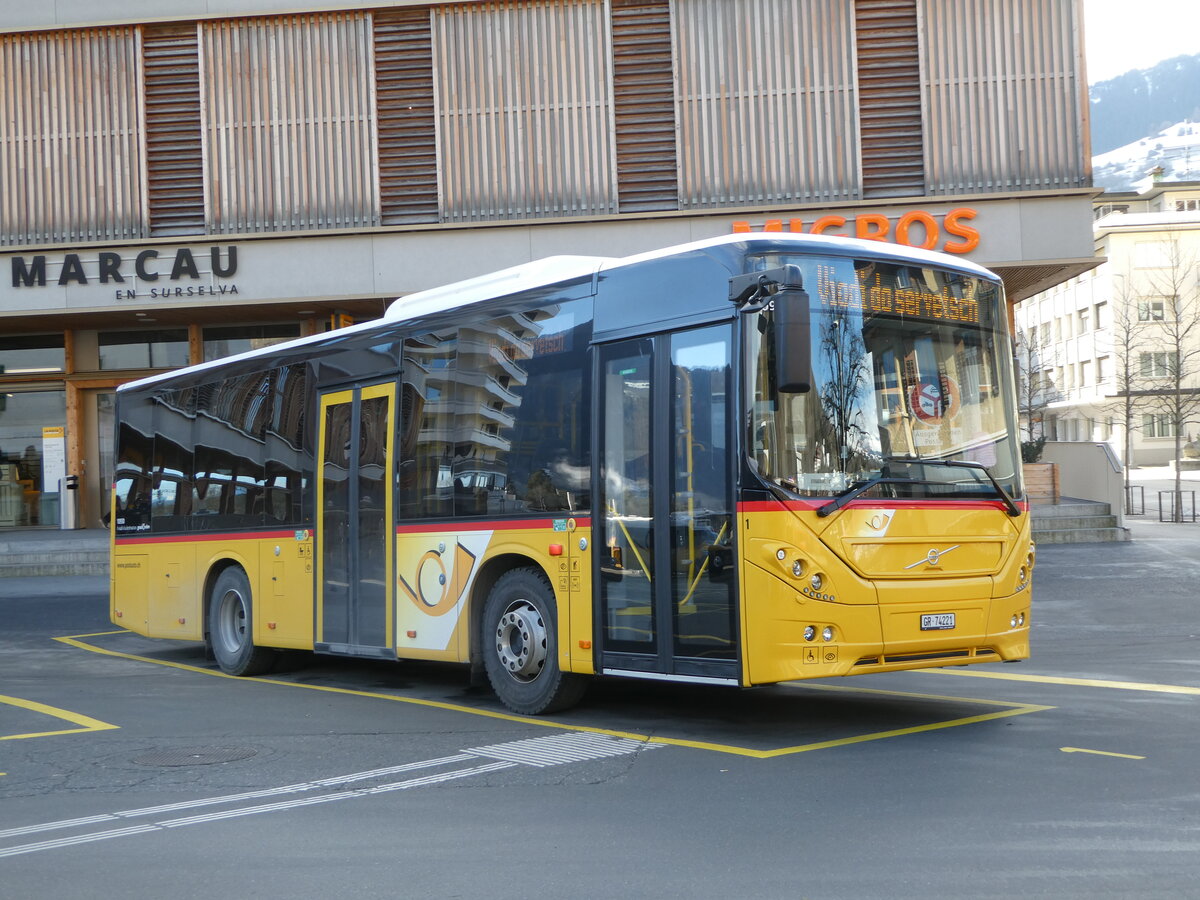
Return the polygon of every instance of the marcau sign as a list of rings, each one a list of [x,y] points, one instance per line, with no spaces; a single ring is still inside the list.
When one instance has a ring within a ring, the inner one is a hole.
[[[238,249],[235,245],[219,246],[213,245],[205,251],[183,247],[172,250],[149,248],[133,252],[100,251],[93,257],[71,252],[52,257],[45,254],[11,257],[11,284],[14,289],[74,285],[134,285],[114,288],[116,299],[133,299],[139,296],[158,298],[238,294],[236,283],[218,283],[216,279],[230,279],[237,273]],[[210,283],[196,284],[206,278]]]

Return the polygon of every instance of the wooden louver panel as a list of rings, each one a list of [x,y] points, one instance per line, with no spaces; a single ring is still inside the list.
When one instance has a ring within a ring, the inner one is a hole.
[[[614,108],[619,208],[621,212],[645,210],[673,210],[678,208],[678,191],[675,112],[669,0],[611,0]]]
[[[200,79],[197,29],[194,23],[145,27],[142,37],[145,105],[145,127],[149,226],[151,235],[204,233],[205,227]]]
[[[922,195],[925,190],[918,27],[915,0],[855,0],[859,112],[861,127],[861,158],[864,198]]]
[[[431,21],[429,8],[417,8],[374,12],[375,67],[381,215],[383,224],[430,223],[439,220],[435,105],[434,100]]]

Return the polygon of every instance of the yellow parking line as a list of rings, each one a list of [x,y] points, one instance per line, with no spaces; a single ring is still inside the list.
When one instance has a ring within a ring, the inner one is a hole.
[[[403,703],[547,728],[600,734],[646,742],[764,759],[947,728],[1053,709],[1049,706],[885,690],[814,684],[796,685],[805,689],[879,695],[1005,707],[999,711],[927,724],[787,747],[764,750],[733,745],[651,735],[496,712],[452,703],[337,687],[307,684],[262,677],[248,678],[230,675],[216,670],[121,652],[86,643],[80,639],[124,632],[105,632],[94,634],[55,638],[55,640],[91,652],[244,682],[267,684]]]
[[[0,703],[18,707],[73,723],[79,727],[68,729],[10,735],[0,735],[0,741],[32,738],[116,729],[121,726],[109,724],[87,716],[33,701],[4,695],[0,695]]]
[[[1145,760],[1145,756],[1127,754],[1108,751],[1104,751],[1070,747],[1063,747],[1059,749],[1065,753],[1080,753],[1138,760]]]
[[[1016,681],[1109,689],[1139,691],[1174,694],[1200,695],[1200,687],[1135,682],[1115,681],[1001,672],[996,672],[977,670],[968,671],[952,668],[938,669],[937,668],[916,670],[921,672]]]

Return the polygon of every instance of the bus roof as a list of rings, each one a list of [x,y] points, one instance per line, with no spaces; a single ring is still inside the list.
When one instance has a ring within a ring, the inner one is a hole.
[[[557,283],[590,278],[605,264],[622,262],[615,258],[565,255],[549,257],[491,273],[400,297],[390,305],[384,317],[384,321],[397,322]]]
[[[729,244],[743,244],[751,253],[759,244],[763,250],[779,250],[793,246],[796,252],[824,253],[861,258],[873,258],[902,263],[916,263],[958,270],[983,278],[999,280],[995,273],[966,259],[938,252],[877,241],[843,237],[784,232],[752,232],[727,234],[680,245],[675,245],[620,258],[610,257],[561,255],[549,257],[401,297],[391,303],[382,319],[361,323],[331,332],[324,332],[180,369],[154,375],[121,385],[118,390],[135,389],[183,374],[192,374],[234,362],[274,354],[280,351],[374,330],[385,324],[392,324],[538,288],[593,277],[599,272]]]

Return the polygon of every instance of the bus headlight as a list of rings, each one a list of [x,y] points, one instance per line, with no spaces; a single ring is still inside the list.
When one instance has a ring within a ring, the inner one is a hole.
[[[832,641],[834,634],[834,629],[830,626],[825,626],[822,632],[823,641],[828,642]]]
[[[1019,569],[1018,576],[1018,580],[1019,584],[1023,585],[1026,581],[1028,576],[1028,572],[1025,566],[1023,566]]]
[[[810,625],[805,627],[804,633],[804,637],[805,641],[813,641],[816,634],[816,630],[814,626]]]
[[[823,586],[823,576],[819,573],[814,573],[811,577],[810,584],[813,591],[820,591]]]
[[[792,572],[793,576],[799,578],[803,573],[804,566],[801,560],[795,560],[792,565]]]

